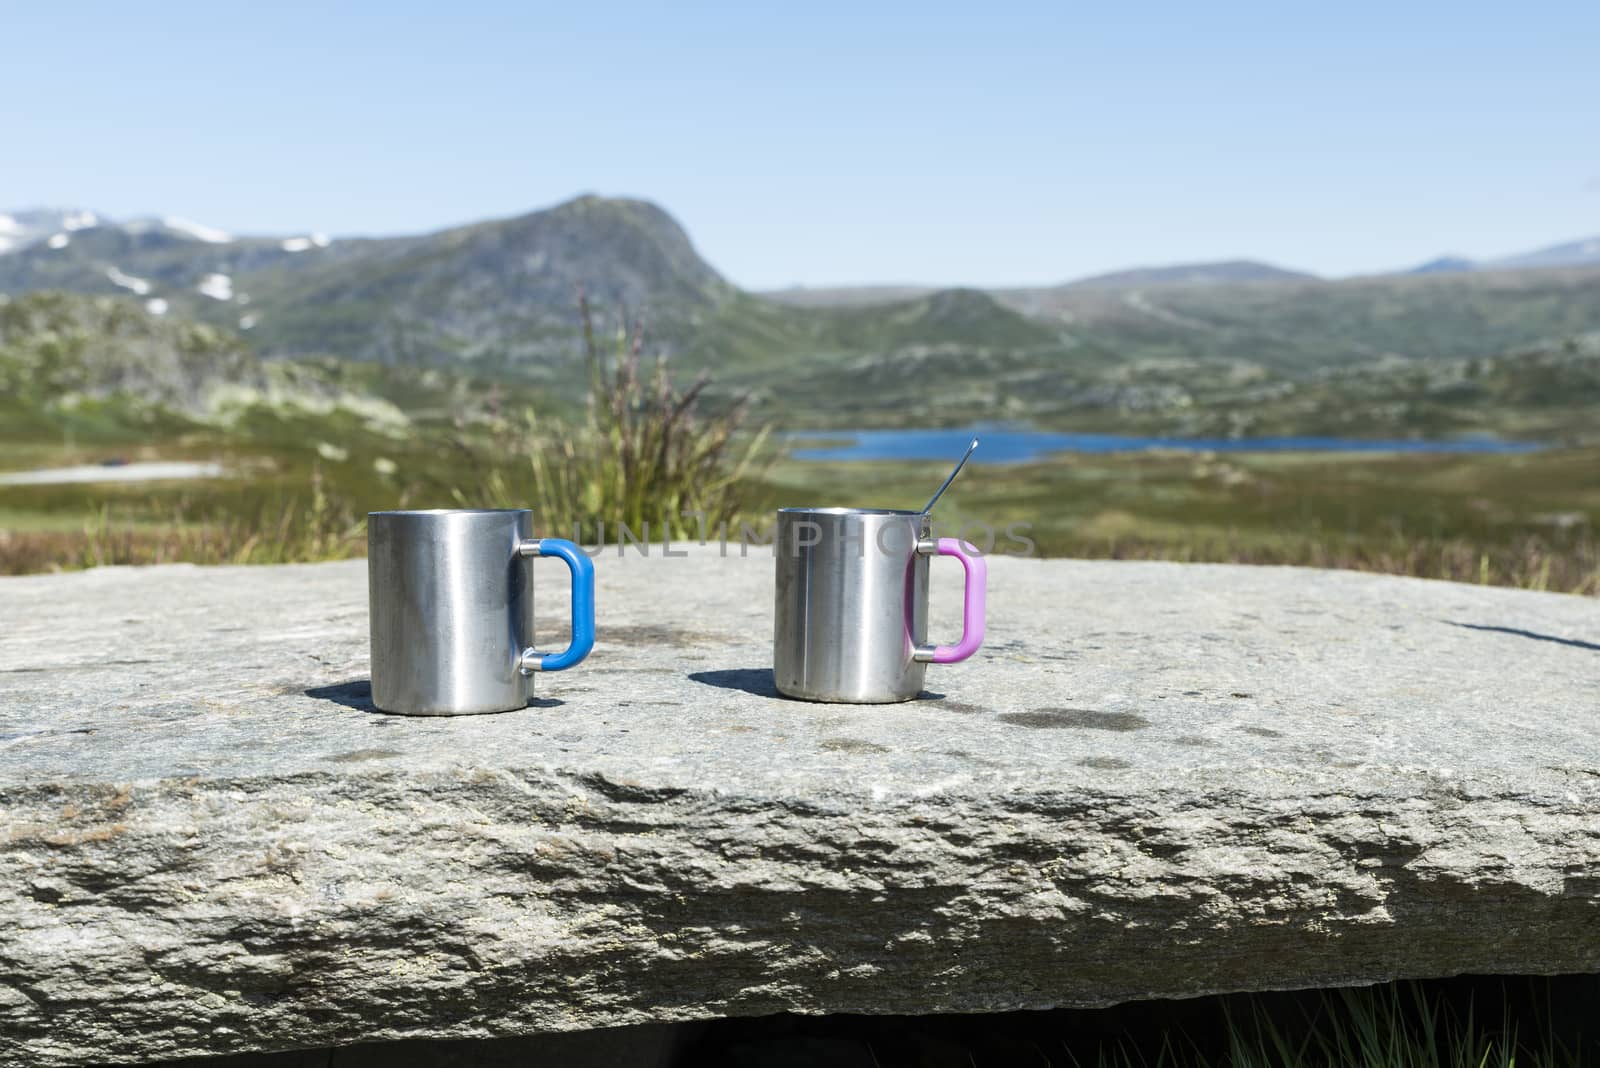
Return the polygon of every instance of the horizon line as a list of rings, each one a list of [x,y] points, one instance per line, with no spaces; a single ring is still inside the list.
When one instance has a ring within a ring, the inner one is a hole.
[[[1600,242],[1600,231],[1593,235],[1561,238],[1518,251],[1487,256],[1474,256],[1458,251],[1443,251],[1412,261],[1409,265],[1341,273],[1323,272],[1238,253],[1195,259],[1134,263],[1054,280],[1014,281],[997,283],[884,281],[792,282],[779,285],[750,285],[734,282],[738,288],[754,294],[810,291],[878,289],[959,290],[995,291],[1062,288],[1082,282],[1142,270],[1162,270],[1237,264],[1249,264],[1304,275],[1303,281],[1335,282],[1413,274],[1420,268],[1440,261],[1462,260],[1477,270],[1565,245]],[[511,221],[551,211],[585,200],[642,204],[663,212],[683,231],[696,255],[726,280],[735,281],[708,258],[696,243],[691,229],[680,216],[660,202],[645,196],[582,191],[543,205],[505,214],[492,214],[412,230],[343,233],[306,228],[274,232],[214,227],[230,240],[277,240],[319,232],[333,241],[376,241],[430,236],[479,225]],[[141,212],[119,216],[104,215],[96,209],[73,205],[38,204],[17,208],[0,208],[0,219],[33,212],[90,212],[100,222],[116,224],[155,220],[164,224],[175,219],[212,229],[212,225],[175,212]],[[1253,284],[1250,279],[1232,284]]]

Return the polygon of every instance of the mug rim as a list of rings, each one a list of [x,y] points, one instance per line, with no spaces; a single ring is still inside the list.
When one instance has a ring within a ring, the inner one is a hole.
[[[450,516],[493,515],[506,515],[531,513],[531,509],[521,508],[507,509],[485,508],[472,508],[452,509],[445,508],[441,509],[410,509],[374,511],[367,513],[369,518],[378,517],[403,517],[430,518]]]
[[[778,514],[804,514],[834,516],[898,516],[911,517],[922,516],[923,512],[916,510],[877,508],[827,507],[785,507],[778,509]]]

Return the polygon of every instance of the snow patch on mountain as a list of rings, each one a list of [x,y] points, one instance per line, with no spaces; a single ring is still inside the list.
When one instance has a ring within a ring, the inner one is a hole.
[[[206,275],[196,287],[201,294],[220,301],[229,301],[234,297],[232,280],[229,275],[220,273],[212,273]]]
[[[163,225],[170,229],[178,231],[203,242],[220,244],[231,243],[235,238],[228,232],[179,217],[166,216],[161,219]]]
[[[49,239],[56,234],[67,234],[104,224],[104,220],[94,212],[80,209],[40,208],[0,213],[0,255],[25,249],[42,243],[51,248],[65,247],[63,243],[49,244]]]
[[[66,248],[70,243],[70,239],[66,233],[57,233],[48,238],[46,243],[48,248],[56,250]]]
[[[165,299],[159,298],[153,298],[145,301],[145,307],[148,312],[153,315],[160,316],[166,314],[169,308],[169,304]]]
[[[149,282],[141,278],[124,273],[114,266],[110,266],[106,273],[109,280],[115,285],[127,289],[140,296],[146,295],[150,292],[152,287]]]
[[[321,233],[314,233],[309,235],[285,239],[281,243],[281,247],[284,251],[293,252],[306,251],[313,248],[325,248],[331,243],[331,239],[326,235]]]

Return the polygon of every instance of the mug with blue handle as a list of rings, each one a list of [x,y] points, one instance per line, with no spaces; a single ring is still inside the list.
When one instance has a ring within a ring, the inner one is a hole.
[[[412,715],[460,715],[506,711],[527,706],[537,674],[571,668],[588,656],[595,638],[593,561],[576,545],[564,539],[533,538],[533,512],[523,509],[444,509],[373,512],[367,517],[372,700],[381,711]],[[571,641],[562,652],[542,652],[534,647],[533,561],[541,556],[561,559],[571,571]]]

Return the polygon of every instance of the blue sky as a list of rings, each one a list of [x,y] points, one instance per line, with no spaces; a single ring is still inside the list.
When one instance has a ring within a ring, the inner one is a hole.
[[[651,198],[680,218],[703,254],[735,282],[751,287],[862,282],[1047,283],[1131,265],[1249,256],[1333,275],[1383,270],[1449,252],[1491,257],[1600,232],[1600,4],[936,4],[651,5],[609,4],[13,4],[0,17],[0,207],[81,205],[116,216],[173,213],[238,232],[406,233],[534,209],[586,191]]]

